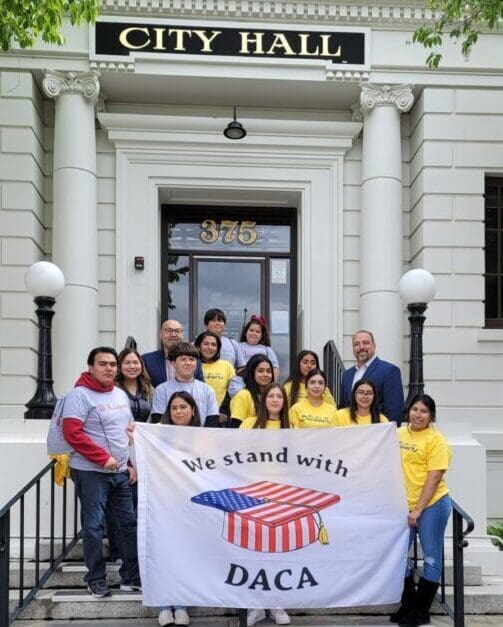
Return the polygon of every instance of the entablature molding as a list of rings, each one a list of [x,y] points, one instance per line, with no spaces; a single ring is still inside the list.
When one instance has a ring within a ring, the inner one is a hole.
[[[340,23],[371,23],[421,23],[434,18],[435,14],[423,3],[409,3],[402,1],[399,5],[367,2],[362,4],[306,1],[262,0],[104,0],[101,14],[114,13],[160,16],[190,16],[223,17],[231,19],[269,19],[317,21],[332,21],[336,20]]]
[[[211,151],[231,149],[230,141],[223,136],[223,130],[228,122],[228,118],[110,113],[97,113],[101,126],[107,130],[109,138],[117,147],[138,149],[161,150],[168,144],[178,144],[180,150],[193,150],[195,146],[200,146]],[[342,155],[351,148],[362,128],[362,124],[357,122],[255,119],[240,119],[248,133],[245,139],[239,141],[239,147],[233,142],[232,147],[235,155],[238,148],[242,153],[263,150],[266,145],[271,153],[277,151],[294,156],[300,153],[316,155]]]

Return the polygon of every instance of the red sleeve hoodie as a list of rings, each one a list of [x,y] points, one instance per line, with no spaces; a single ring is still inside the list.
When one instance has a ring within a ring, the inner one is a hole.
[[[103,467],[111,455],[108,451],[97,445],[84,433],[84,424],[82,420],[68,417],[63,420],[63,435],[66,441],[79,453],[93,463]],[[106,388],[93,378],[89,372],[83,372],[75,384],[75,387],[85,387],[94,391],[105,393],[113,390],[114,384],[112,383]]]

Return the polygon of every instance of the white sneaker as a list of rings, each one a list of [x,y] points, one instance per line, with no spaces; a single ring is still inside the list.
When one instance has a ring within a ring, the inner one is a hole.
[[[247,612],[247,627],[251,627],[256,624],[256,623],[265,619],[265,609],[249,609]]]
[[[158,618],[158,622],[160,626],[160,627],[164,627],[168,625],[173,625],[174,621],[173,613],[171,609],[164,609],[160,611]]]
[[[174,614],[174,624],[177,625],[186,625],[184,626],[190,625],[190,618],[188,612],[184,609],[175,609]]]
[[[291,623],[291,619],[285,610],[281,609],[269,609],[271,617],[275,622],[276,624],[281,625],[287,625]]]

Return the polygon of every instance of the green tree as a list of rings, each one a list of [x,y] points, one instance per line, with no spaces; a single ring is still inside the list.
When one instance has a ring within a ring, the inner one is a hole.
[[[41,37],[43,41],[53,44],[62,45],[65,41],[61,31],[61,26],[64,16],[68,16],[72,25],[79,25],[85,22],[95,23],[101,4],[101,0],[0,0],[0,48],[6,52],[17,44],[22,48],[33,47],[37,37]]]
[[[472,48],[477,41],[482,28],[492,29],[497,27],[499,22],[503,17],[503,0],[428,0],[427,4],[434,14],[434,19],[430,23],[422,25],[414,32],[413,41],[420,43],[431,51],[426,60],[426,64],[431,68],[437,68],[442,58],[439,50],[442,44],[444,35],[448,34],[452,38],[460,41],[462,54],[468,56]]]

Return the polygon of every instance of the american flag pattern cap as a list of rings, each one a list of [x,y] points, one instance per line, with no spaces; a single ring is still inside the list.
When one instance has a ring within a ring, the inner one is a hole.
[[[340,501],[340,496],[333,494],[294,486],[262,481],[245,486],[205,492],[195,496],[191,500],[196,503],[225,511],[223,531],[224,539],[243,548],[263,552],[284,552],[298,549],[320,540],[323,545],[329,542],[320,514],[321,510]]]

